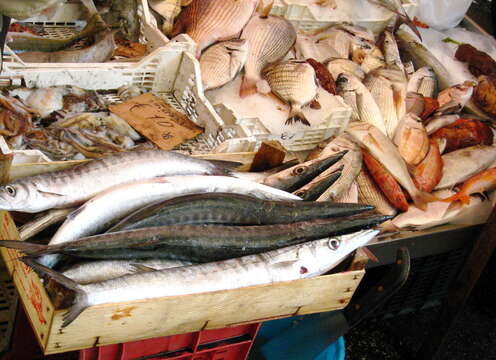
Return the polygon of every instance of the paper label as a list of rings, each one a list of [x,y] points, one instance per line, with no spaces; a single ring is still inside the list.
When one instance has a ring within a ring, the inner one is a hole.
[[[159,147],[164,150],[170,150],[187,140],[191,139],[202,133],[203,129],[194,124],[190,119],[159,98],[150,93],[148,93],[128,100],[120,104],[109,106],[109,110],[127,121],[132,127]]]

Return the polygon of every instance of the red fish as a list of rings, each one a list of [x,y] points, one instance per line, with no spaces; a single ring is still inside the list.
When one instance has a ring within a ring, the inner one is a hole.
[[[393,206],[400,211],[408,211],[409,206],[405,195],[399,184],[391,174],[384,168],[382,164],[366,151],[362,150],[363,158],[365,164],[370,174],[376,183]]]
[[[429,193],[433,191],[433,190],[440,181],[443,173],[443,162],[437,141],[431,139],[428,154],[422,162],[413,169],[412,174],[414,182],[418,189]]]
[[[479,120],[469,119],[465,119],[461,118],[452,124],[438,130],[432,134],[431,138],[443,138],[447,140],[447,143],[445,153],[472,146],[479,145],[493,145],[493,133],[489,126]]]
[[[470,203],[470,195],[472,194],[481,193],[495,189],[496,189],[496,168],[491,168],[480,173],[476,175],[465,181],[458,193],[442,201],[451,202],[460,201],[462,204],[467,205]]]

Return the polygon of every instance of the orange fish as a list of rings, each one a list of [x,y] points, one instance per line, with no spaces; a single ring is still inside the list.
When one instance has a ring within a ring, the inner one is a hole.
[[[470,195],[472,194],[481,193],[495,189],[496,189],[496,168],[491,168],[480,173],[476,175],[465,181],[458,193],[446,199],[443,199],[443,201],[448,202],[452,202],[459,201],[463,204],[466,205],[470,203]]]
[[[442,178],[443,166],[443,162],[437,141],[431,139],[428,154],[422,162],[413,169],[412,176],[415,184],[419,190],[425,191],[431,193]]]
[[[451,152],[460,149],[481,144],[486,145],[493,145],[493,133],[490,127],[484,123],[478,120],[460,118],[453,123],[434,132],[431,136],[431,138],[443,138],[447,140],[445,152]]]
[[[397,209],[404,212],[408,210],[409,206],[404,193],[400,186],[393,176],[383,167],[383,165],[367,152],[362,150],[363,158],[365,164],[370,174],[391,204]]]

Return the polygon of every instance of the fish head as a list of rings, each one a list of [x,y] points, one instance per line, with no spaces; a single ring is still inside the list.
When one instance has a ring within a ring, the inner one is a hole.
[[[33,206],[36,202],[36,195],[32,190],[31,192],[32,187],[28,185],[24,184],[16,183],[13,183],[0,187],[0,209],[10,211],[21,211],[32,212],[25,209],[30,206]]]
[[[353,78],[352,80],[353,75],[346,73],[341,73],[336,80],[336,85],[338,92],[353,91],[355,88],[353,82]]]

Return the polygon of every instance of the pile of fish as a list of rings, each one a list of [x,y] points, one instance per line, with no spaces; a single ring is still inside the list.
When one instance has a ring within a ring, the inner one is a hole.
[[[67,27],[65,34],[52,37],[50,31],[42,26],[29,23],[15,23],[11,25],[7,34],[6,43],[22,61],[37,63],[95,63],[108,61],[114,57],[140,58],[145,55],[147,45],[139,44],[140,28],[137,0],[108,0],[98,3],[98,9],[92,0],[80,0],[86,11],[87,25],[78,33]],[[55,3],[54,8],[60,5]]]
[[[62,221],[47,245],[22,241],[1,241],[0,245],[20,250],[27,255],[22,260],[41,274],[46,275],[76,293],[76,301],[66,316],[63,327],[69,325],[86,308],[93,305],[226,289],[316,276],[327,272],[358,248],[364,246],[377,235],[378,230],[367,230],[392,218],[372,212],[374,206],[331,202],[303,201],[290,190],[315,198],[340,177],[340,171],[332,171],[332,181],[315,179],[317,175],[331,168],[348,154],[343,152],[289,167],[285,166],[265,173],[244,173],[232,171],[239,163],[201,160],[177,153],[160,150],[147,150],[114,154],[84,163],[70,169],[22,178],[0,188],[0,210],[42,214],[20,229],[21,240],[25,240]]]
[[[4,95],[0,94],[0,133],[5,139],[11,148],[16,150],[29,149],[35,149],[40,150],[52,160],[77,160],[89,158],[96,158],[113,153],[154,147],[151,143],[142,138],[125,120],[107,110],[108,105],[104,97],[97,92],[84,90],[76,87],[66,86],[35,89],[27,88],[18,88],[6,91]],[[128,88],[122,91],[133,91],[139,95],[138,89]]]

